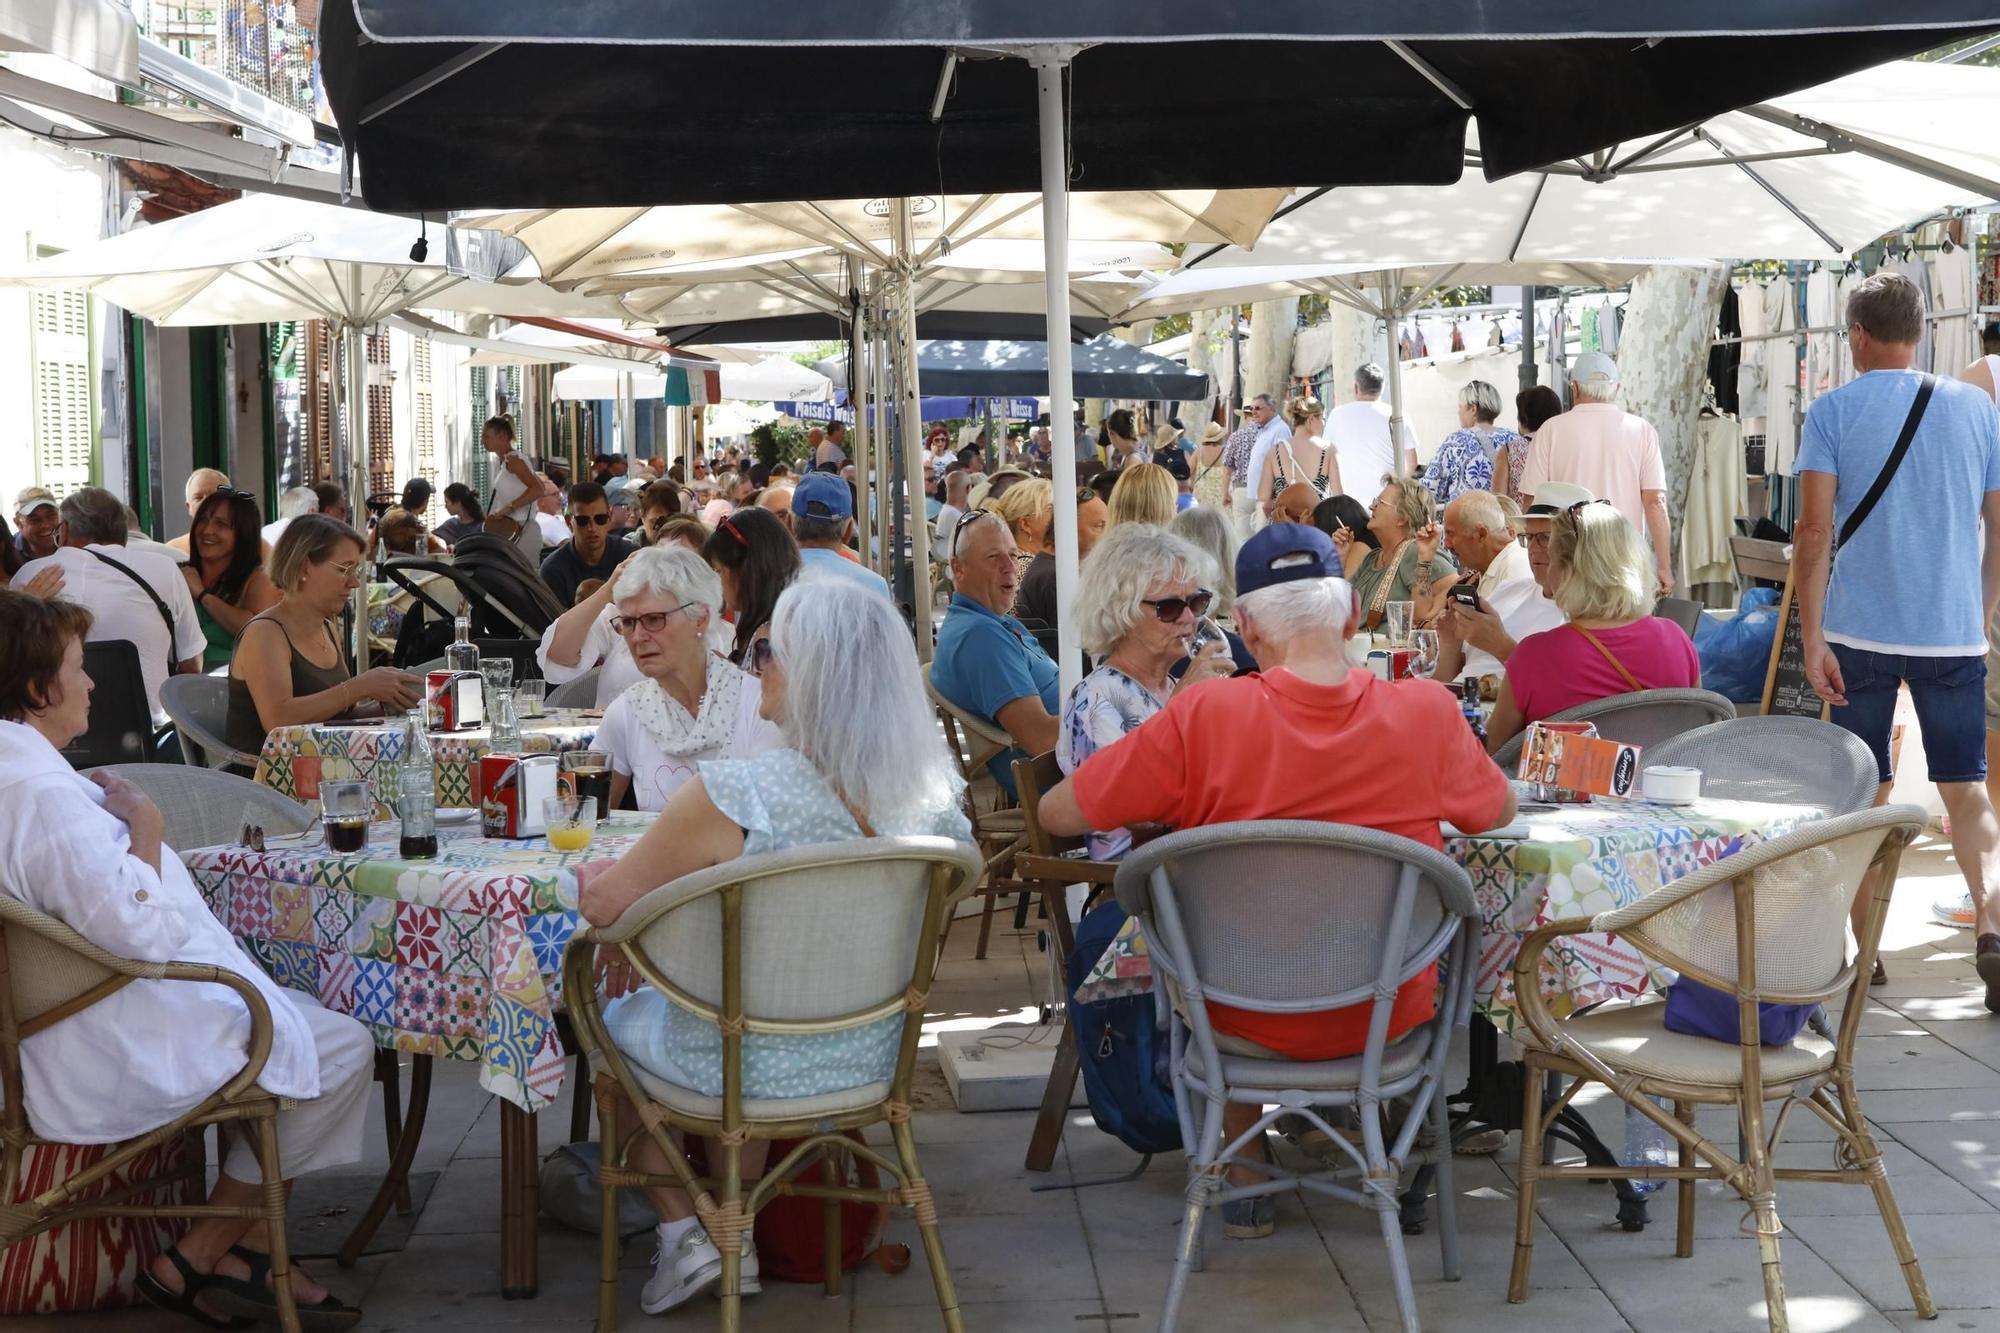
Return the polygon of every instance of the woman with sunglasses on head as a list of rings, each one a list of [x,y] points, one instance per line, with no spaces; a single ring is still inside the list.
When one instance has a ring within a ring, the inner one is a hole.
[[[278,603],[280,594],[263,569],[261,549],[261,517],[254,498],[247,491],[226,487],[211,492],[198,506],[190,532],[190,559],[180,568],[192,594],[206,643],[202,664],[205,671],[229,665],[237,638],[250,620]]]
[[[617,612],[610,626],[625,645],[640,679],[610,703],[598,733],[598,745],[612,756],[611,803],[616,808],[630,789],[640,810],[659,811],[703,760],[747,757],[781,745],[775,726],[759,717],[760,682],[711,648],[707,631],[722,609],[723,591],[719,577],[698,555],[678,545],[644,549],[623,564],[610,587]]]
[[[1531,723],[1587,701],[1645,689],[1700,687],[1700,663],[1692,641],[1674,622],[1654,615],[1656,576],[1653,552],[1631,522],[1608,501],[1582,501],[1555,515],[1550,532],[1547,588],[1568,624],[1522,638],[1505,661],[1506,674],[1488,729],[1488,749],[1495,750]]]
[[[1074,688],[1062,716],[1054,753],[1065,774],[1166,707],[1174,692],[1235,671],[1227,638],[1204,616],[1213,604],[1216,573],[1209,557],[1187,541],[1153,525],[1130,523],[1111,527],[1081,568],[1075,610],[1082,645],[1099,665]],[[1118,859],[1132,846],[1129,829],[1092,834],[1088,843],[1093,860]],[[1178,683],[1170,673],[1178,661],[1192,657]]]
[[[239,634],[230,667],[225,737],[230,748],[257,755],[270,729],[324,722],[367,705],[388,713],[403,712],[423,699],[423,679],[387,666],[353,674],[333,623],[364,578],[362,537],[348,526],[318,513],[294,517],[273,551],[270,576],[281,597],[274,606],[250,618]]]
[[[775,515],[754,506],[721,517],[701,552],[721,581],[724,608],[734,620],[735,632],[728,658],[734,665],[751,669],[750,645],[766,633],[779,595],[797,578],[802,564],[796,540]]]

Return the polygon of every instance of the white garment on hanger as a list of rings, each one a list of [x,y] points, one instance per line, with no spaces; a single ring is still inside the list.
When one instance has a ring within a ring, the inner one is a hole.
[[[1977,305],[1972,253],[1964,247],[1955,246],[1950,250],[1936,252],[1930,263],[1932,310],[1966,310]],[[1976,338],[1976,316],[1969,314],[1939,320],[1934,327],[1934,367],[1938,373],[1955,375],[1980,356]]]
[[[1846,313],[1850,298],[1865,278],[1859,265],[1852,265],[1839,282],[1835,302],[1835,322],[1843,328],[1847,325]],[[1855,375],[1850,344],[1845,338],[1837,339],[1837,368],[1835,382],[1836,386],[1850,382]]]
[[[1798,424],[1795,420],[1800,373],[1796,338],[1769,338],[1763,343],[1766,390],[1766,473],[1790,476],[1798,442]],[[1783,277],[1774,279],[1764,291],[1764,321],[1768,332],[1788,332],[1798,330],[1793,283]]]
[[[1743,341],[1737,373],[1738,406],[1746,434],[1763,434],[1766,407],[1765,342],[1749,340],[1767,332],[1763,287],[1753,282],[1741,285],[1737,291],[1739,319]]]
[[[1810,273],[1806,282],[1806,326],[1827,331],[1808,334],[1805,376],[1808,403],[1835,386],[1839,364],[1838,347],[1840,340],[1833,328],[1839,322],[1836,311],[1838,276],[1827,267],[1823,266]]]
[[[1928,317],[1931,307],[1931,280],[1929,268],[1920,260],[1912,256],[1898,261],[1889,267],[1902,274],[1917,286],[1924,299],[1926,320],[1923,334],[1920,338],[1912,362],[1912,369],[1928,372],[1933,370],[1933,344]]]
[[[1734,558],[1730,539],[1735,533],[1734,518],[1748,513],[1748,491],[1742,426],[1737,418],[1725,414],[1704,412],[1698,417],[1696,447],[1684,512],[1683,547],[1686,580],[1691,586],[1704,583],[1734,583]]]

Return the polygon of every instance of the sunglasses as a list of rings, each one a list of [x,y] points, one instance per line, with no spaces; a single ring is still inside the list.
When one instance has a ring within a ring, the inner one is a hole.
[[[774,659],[775,655],[771,640],[766,637],[752,641],[746,654],[744,669],[751,676],[762,676]]]
[[[605,526],[610,522],[611,515],[607,513],[592,515],[571,515],[570,520],[573,525],[590,526],[588,525]]]
[[[697,604],[691,601],[664,612],[654,612],[633,616],[615,616],[608,622],[612,631],[622,637],[629,637],[640,629],[650,634],[659,634],[672,619]]]
[[[1204,615],[1214,600],[1214,595],[1205,589],[1187,597],[1176,597],[1160,599],[1141,599],[1141,604],[1152,608],[1159,621],[1166,623],[1174,623],[1190,612],[1197,618]]]
[[[725,516],[721,521],[720,528],[726,531],[738,541],[746,550],[750,544],[747,538],[740,530],[735,523],[732,516]]]
[[[964,534],[971,526],[984,519],[992,519],[998,522],[998,515],[989,510],[975,510],[961,518],[953,531],[951,551],[956,556]]]

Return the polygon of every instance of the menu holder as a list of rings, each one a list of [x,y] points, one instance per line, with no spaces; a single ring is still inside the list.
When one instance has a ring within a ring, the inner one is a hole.
[[[1787,576],[1779,604],[1777,629],[1775,633],[1759,710],[1761,715],[1797,716],[1828,720],[1830,707],[1813,689],[1807,677],[1802,624],[1793,582]]]
[[[1570,792],[1583,796],[1632,797],[1639,779],[1641,747],[1572,730],[1580,724],[1530,722],[1521,754],[1519,776],[1546,791]]]

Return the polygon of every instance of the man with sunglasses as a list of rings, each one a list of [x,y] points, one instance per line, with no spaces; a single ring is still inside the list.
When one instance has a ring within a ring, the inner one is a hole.
[[[938,635],[931,671],[932,686],[961,709],[1006,731],[1016,746],[989,762],[989,772],[1008,794],[1015,794],[1011,766],[1014,759],[1044,753],[1054,747],[1058,731],[1059,671],[1032,634],[1012,614],[1020,585],[1015,543],[1007,523],[988,510],[974,510],[955,526],[951,568],[956,591]]]
[[[575,605],[578,586],[588,580],[608,580],[626,557],[634,550],[623,537],[610,534],[611,506],[605,488],[594,482],[579,482],[571,487],[569,495],[569,539],[543,560],[540,571],[543,579],[565,607]]]

